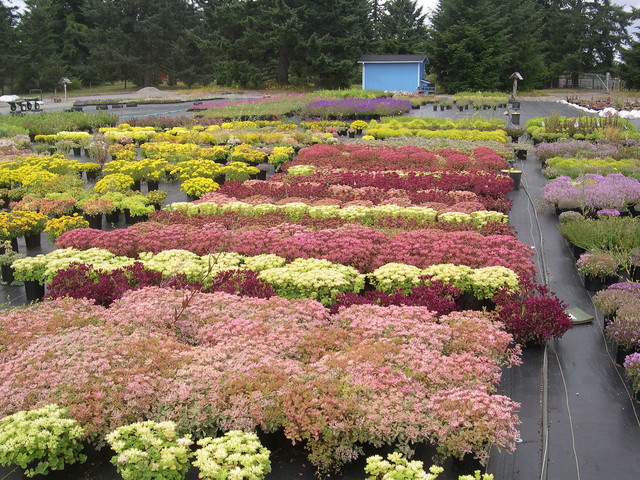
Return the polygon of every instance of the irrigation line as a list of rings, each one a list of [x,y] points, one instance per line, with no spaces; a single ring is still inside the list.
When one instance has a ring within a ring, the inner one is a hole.
[[[16,467],[12,470],[6,475],[0,479],[0,480],[4,480],[6,479],[14,473],[19,468],[17,467]]]

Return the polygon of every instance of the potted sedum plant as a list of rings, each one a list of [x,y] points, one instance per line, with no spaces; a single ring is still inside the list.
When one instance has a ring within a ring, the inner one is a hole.
[[[256,434],[235,430],[225,433],[222,437],[214,438],[206,437],[197,442],[200,447],[195,453],[196,460],[192,463],[200,470],[199,478],[207,480],[217,480],[225,478],[231,478],[253,480],[262,480],[271,470],[271,464],[269,459],[270,451],[262,445]]]
[[[0,465],[17,465],[23,469],[25,477],[32,477],[39,474],[46,475],[52,470],[62,470],[68,464],[86,461],[87,457],[81,453],[83,446],[81,441],[84,436],[84,431],[77,421],[71,418],[67,408],[52,404],[34,410],[17,412],[0,420]]]
[[[580,256],[576,263],[577,268],[579,273],[583,274],[585,289],[592,291],[597,291],[617,281],[617,272],[619,263],[614,256],[606,252],[588,251]]]
[[[179,438],[176,432],[176,426],[174,422],[167,421],[163,422],[146,421],[123,426],[118,428],[106,436],[107,441],[116,454],[111,461],[125,480],[140,480],[152,478],[161,478],[165,480],[179,480],[184,479],[189,468],[189,459],[192,454],[189,446],[193,443],[189,436]],[[154,475],[149,474],[154,471]]]

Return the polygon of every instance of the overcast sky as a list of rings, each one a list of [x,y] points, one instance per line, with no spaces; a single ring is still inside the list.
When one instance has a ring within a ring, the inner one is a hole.
[[[417,4],[423,7],[423,13],[429,13],[435,9],[438,4],[438,0],[417,0]],[[620,5],[636,6],[640,8],[640,0],[619,0],[613,2]],[[18,0],[7,0],[5,3],[11,4],[15,6],[23,7],[25,2]]]
[[[435,9],[438,4],[438,0],[417,0],[418,5],[423,6],[423,13],[427,13]],[[632,6],[636,7],[640,7],[640,0],[620,0],[618,1],[614,1],[615,4]]]

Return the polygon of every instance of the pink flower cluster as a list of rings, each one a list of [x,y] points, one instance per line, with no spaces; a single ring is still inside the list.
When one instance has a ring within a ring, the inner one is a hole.
[[[89,437],[100,444],[105,433],[118,426],[143,419],[172,420],[196,438],[216,429],[282,429],[291,441],[307,440],[311,462],[324,472],[343,463],[342,453],[364,443],[391,443],[402,437],[409,442],[434,441],[444,455],[481,454],[487,443],[511,450],[515,446],[518,404],[492,392],[500,378],[501,365],[519,363],[519,351],[509,349],[512,338],[482,312],[456,312],[439,317],[424,307],[356,305],[330,316],[321,304],[311,300],[296,300],[243,298],[224,293],[209,294],[151,287],[127,293],[108,310],[83,300],[61,299],[9,313],[0,320],[0,340],[5,347],[0,353],[0,416],[54,402],[70,407],[71,414],[85,427]]]
[[[500,265],[510,268],[523,278],[531,278],[535,273],[535,268],[531,260],[532,250],[510,235],[483,235],[477,232],[463,231],[419,230],[392,235],[368,228],[354,228],[330,229],[315,231],[296,224],[286,224],[259,230],[231,231],[215,226],[198,229],[174,225],[164,228],[156,225],[152,230],[147,223],[145,232],[134,227],[110,232],[102,232],[89,229],[76,229],[65,233],[58,239],[57,246],[61,248],[71,247],[81,249],[91,246],[106,249],[117,255],[135,257],[142,252],[157,252],[174,248],[184,249],[202,255],[224,251],[231,251],[250,256],[266,253],[273,253],[292,261],[298,258],[323,258],[335,263],[353,266],[362,273],[368,273],[387,263],[398,262],[425,268],[430,265],[449,263],[477,268]]]
[[[346,144],[344,145],[315,145],[302,149],[296,159],[283,165],[285,169],[294,165],[312,165],[322,168],[357,170],[386,170],[429,171],[447,168],[462,170],[479,170],[494,171],[509,167],[507,161],[492,149],[485,147],[478,147],[469,154],[453,149],[442,149],[431,152],[416,146],[373,146]]]

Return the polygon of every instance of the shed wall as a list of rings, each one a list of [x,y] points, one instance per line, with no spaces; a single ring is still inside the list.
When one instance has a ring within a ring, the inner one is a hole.
[[[410,91],[415,92],[418,86],[421,75],[421,63],[363,63],[363,89],[368,90],[373,90]]]

